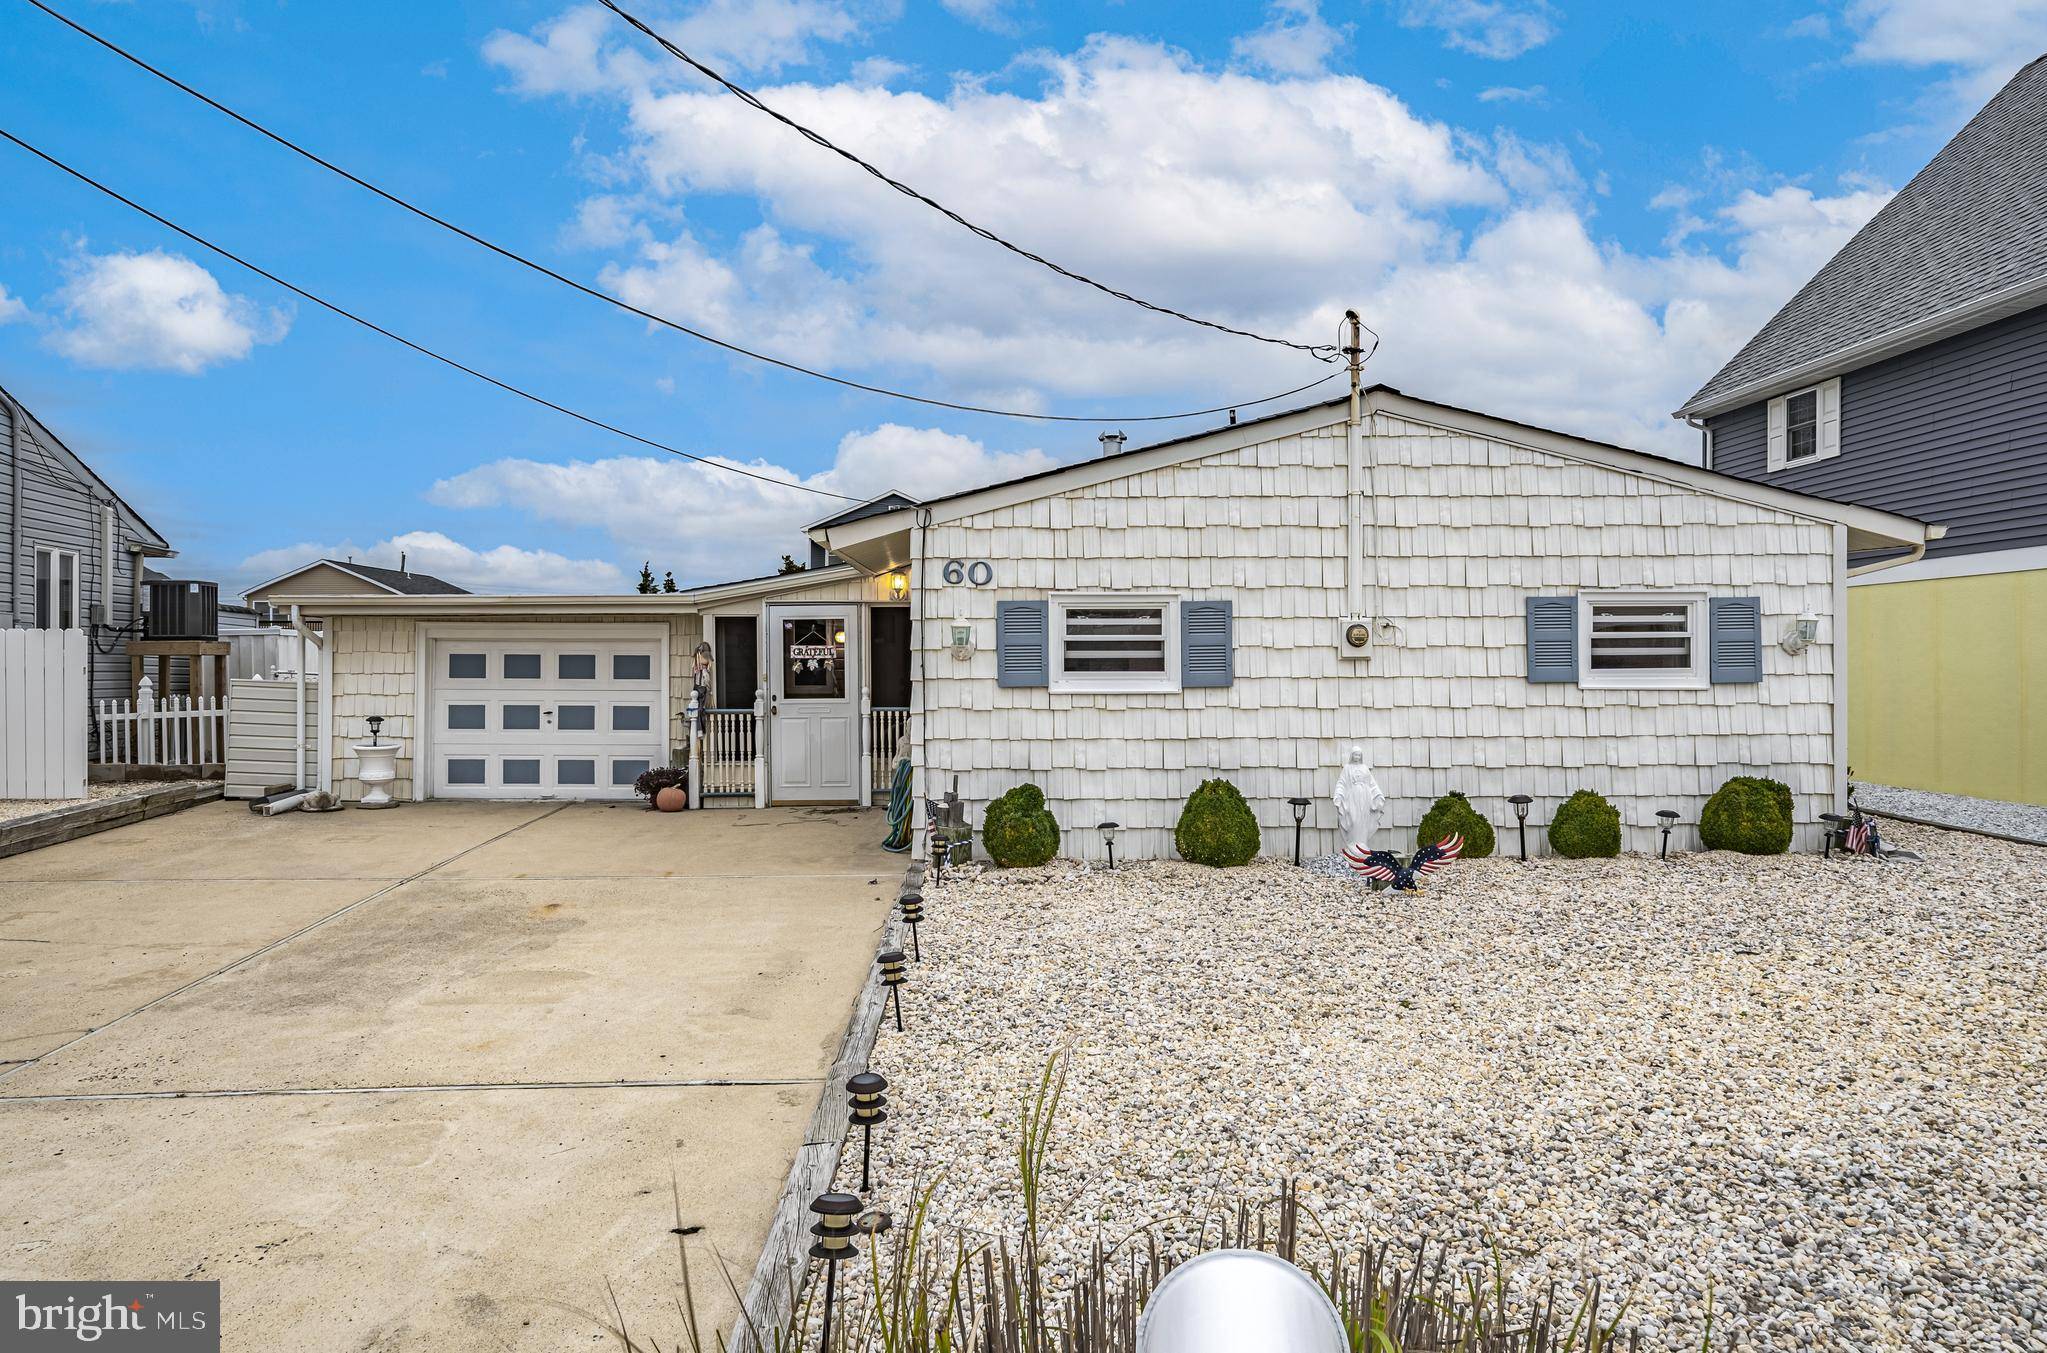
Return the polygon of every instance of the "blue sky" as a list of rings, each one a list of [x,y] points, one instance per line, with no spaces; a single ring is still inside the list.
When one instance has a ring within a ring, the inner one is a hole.
[[[1689,454],[1693,437],[1667,417],[2022,62],[2047,48],[2047,0],[1993,2],[1959,33],[1932,0],[1656,7],[1510,0],[1293,0],[1261,7],[963,0],[637,0],[626,5],[788,111],[1014,239],[1141,295],[1252,328],[1322,342],[1352,304],[1385,334],[1373,374],[1407,390],[1670,454]],[[1255,398],[1319,375],[1311,360],[1137,312],[1005,256],[702,84],[599,8],[575,3],[287,5],[270,0],[63,1],[59,7],[223,101],[397,192],[655,312],[851,377],[954,399],[1062,412],[1138,414]],[[692,583],[764,571],[830,501],[665,458],[483,387],[318,311],[1,145],[9,211],[0,214],[0,379],[173,539],[184,571],[241,586],[323,550],[415,564],[485,590],[623,590],[644,558]],[[672,444],[840,493],[939,492],[1093,453],[1096,428],[955,414],[835,389],[729,358],[492,258],[263,141],[15,0],[0,0],[0,125],[295,282],[500,377]],[[1200,424],[1126,425],[1134,445]]]

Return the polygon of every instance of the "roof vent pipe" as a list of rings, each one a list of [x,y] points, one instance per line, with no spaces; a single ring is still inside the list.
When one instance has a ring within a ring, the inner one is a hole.
[[[402,575],[407,572],[407,552],[401,550],[401,556],[399,570]]]
[[[1103,456],[1109,456],[1117,454],[1123,451],[1126,439],[1126,434],[1120,432],[1103,432],[1099,437]]]

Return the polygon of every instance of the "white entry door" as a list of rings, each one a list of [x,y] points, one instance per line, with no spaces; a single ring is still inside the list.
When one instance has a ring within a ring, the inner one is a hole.
[[[665,692],[659,639],[621,639],[611,635],[526,637],[483,633],[474,637],[436,638],[431,646],[427,785],[432,796],[501,799],[622,799],[632,797],[634,780],[647,769],[668,763]]]
[[[856,800],[860,740],[857,606],[816,604],[769,607],[768,616],[773,713],[770,734],[773,802],[843,802]]]

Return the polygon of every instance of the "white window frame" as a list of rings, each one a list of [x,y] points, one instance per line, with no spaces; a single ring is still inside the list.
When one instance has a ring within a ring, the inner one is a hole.
[[[1586,689],[1629,690],[1707,689],[1710,685],[1708,615],[1705,593],[1671,588],[1627,591],[1595,591],[1578,593],[1578,685]],[[1594,671],[1591,662],[1592,616],[1595,606],[1650,604],[1665,605],[1682,602],[1687,608],[1691,663],[1687,668],[1609,670]]]
[[[1767,471],[1772,473],[1808,467],[1835,458],[1841,453],[1840,420],[1840,379],[1835,378],[1773,397],[1768,402],[1766,411]],[[1811,455],[1795,459],[1789,457],[1788,405],[1791,399],[1808,394],[1813,395],[1815,414],[1815,452]]]
[[[1096,592],[1053,595],[1050,600],[1048,620],[1050,656],[1049,685],[1050,692],[1079,694],[1094,693],[1173,692],[1181,690],[1179,598],[1174,594]],[[1105,606],[1158,607],[1161,612],[1165,670],[1161,673],[1113,673],[1087,672],[1068,674],[1065,667],[1066,616],[1068,609]]]
[[[83,590],[79,554],[75,551],[53,546],[35,546],[31,582],[34,588],[37,628],[58,629],[81,628],[81,605]],[[52,590],[50,607],[55,624],[41,625],[42,596],[40,579],[46,556],[49,560],[48,575]],[[59,566],[59,560],[68,560],[70,565],[69,625],[63,623],[65,607],[60,598],[62,572]]]

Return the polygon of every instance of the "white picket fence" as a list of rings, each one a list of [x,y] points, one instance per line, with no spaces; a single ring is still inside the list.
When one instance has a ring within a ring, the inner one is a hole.
[[[86,795],[87,638],[82,630],[0,629],[0,799],[75,799]]]
[[[96,700],[97,743],[95,760],[101,764],[184,765],[216,765],[224,760],[225,736],[225,712],[220,697],[179,695],[156,699],[152,679],[144,677],[136,700]]]

